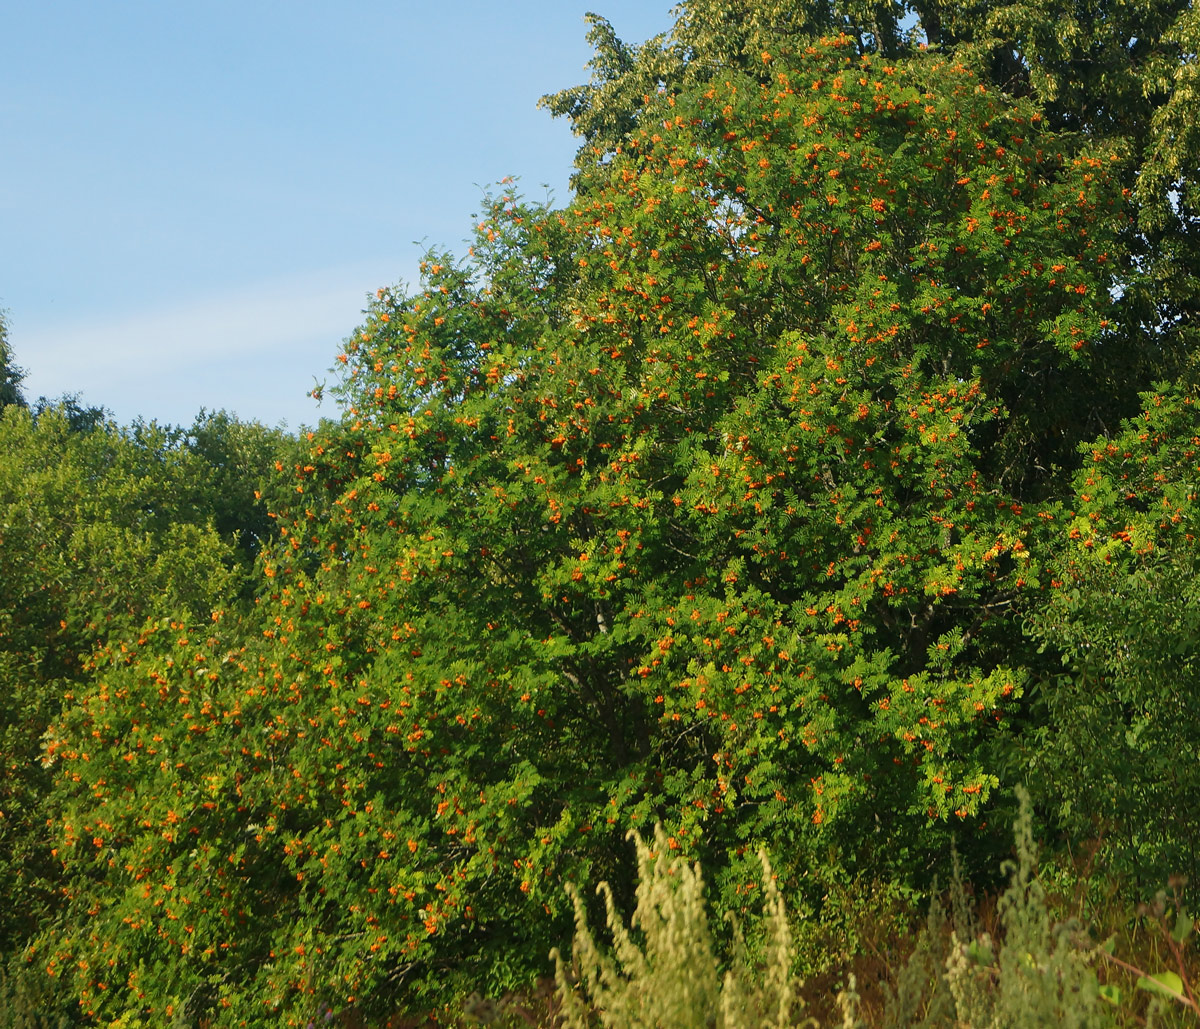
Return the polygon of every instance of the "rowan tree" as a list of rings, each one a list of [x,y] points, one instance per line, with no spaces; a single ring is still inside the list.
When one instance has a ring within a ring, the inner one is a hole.
[[[934,53],[892,62],[836,34],[674,92],[651,92],[618,147],[580,168],[579,192],[562,209],[526,204],[512,191],[491,198],[466,261],[431,253],[416,290],[383,289],[339,356],[345,419],[314,434],[275,510],[278,542],[262,559],[264,591],[254,612],[203,628],[184,616],[154,618],[136,638],[98,654],[96,684],[53,727],[58,846],[69,902],[63,923],[33,948],[98,1019],[126,1012],[250,1024],[305,1023],[323,1005],[385,1008],[399,994],[481,983],[494,991],[529,980],[570,923],[563,882],[622,878],[624,832],[662,821],[673,849],[705,860],[721,910],[747,907],[762,844],[795,898],[862,872],[915,885],[950,831],[972,833],[1010,771],[1036,644],[1011,631],[1015,617],[1044,605],[1068,480],[1052,466],[1096,434],[1092,365],[1125,344],[1110,315],[1118,271],[1111,257],[1127,218],[1118,152],[1051,131],[1036,104],[1003,96],[963,65]]]
[[[636,93],[692,90],[734,66],[765,81],[761,51],[778,56],[806,46],[814,26],[842,25],[859,54],[887,57],[926,45],[970,69],[994,90],[1035,102],[1046,127],[1123,155],[1114,172],[1124,194],[1123,220],[1105,259],[1113,270],[1112,307],[1104,345],[1092,347],[1086,369],[1062,395],[1034,378],[1023,387],[1051,410],[1069,395],[1073,418],[1086,432],[1040,425],[1032,466],[1064,473],[1040,476],[1069,519],[1078,502],[1066,479],[1083,454],[1123,444],[1122,424],[1156,414],[1139,408],[1140,396],[1194,388],[1198,300],[1195,180],[1200,155],[1194,122],[1199,14],[1187,0],[1131,2],[974,3],[922,0],[900,7],[853,5],[790,7],[752,0],[691,0],[679,6],[679,22],[670,34],[639,49],[624,48],[611,34],[596,42],[626,58],[596,62],[592,83],[544,99],[554,113],[567,115],[582,139],[578,167],[609,161],[638,120]],[[1068,838],[1097,832],[1113,844],[1115,864],[1137,876],[1138,888],[1152,894],[1167,874],[1194,866],[1194,834],[1173,830],[1163,835],[1157,808],[1122,792],[1119,784],[1149,781],[1162,767],[1173,767],[1174,746],[1146,744],[1150,738],[1173,739],[1181,724],[1146,677],[1127,697],[1104,732],[1141,740],[1137,753],[1156,755],[1139,766],[1120,745],[1092,750],[1089,776],[1077,775],[1061,758],[1082,745],[1074,733],[1087,714],[1078,683],[1095,681],[1097,664],[1141,649],[1147,611],[1163,612],[1154,625],[1175,625],[1181,610],[1175,575],[1164,575],[1159,586],[1130,585],[1127,617],[1116,616],[1112,598],[1125,595],[1117,580],[1097,576],[1094,567],[1088,577],[1094,589],[1074,582],[1071,615],[1057,600],[1037,617],[1040,658],[1029,666],[1035,697],[1024,709],[1028,723],[1015,769],[1028,776],[1053,767],[1052,779],[1033,788],[1051,824]],[[1064,617],[1071,625],[1104,623],[1113,654],[1102,659],[1074,630],[1053,628]],[[1162,543],[1154,561],[1183,570],[1191,565],[1191,541],[1183,534]],[[1121,819],[1099,818],[1112,807],[1094,798],[1124,796]],[[1051,546],[1066,566],[1077,542],[1062,537]],[[1186,669],[1165,677],[1180,697],[1188,696]],[[1009,621],[1014,641],[1025,638],[1019,618]],[[1151,860],[1140,840],[1156,839]]]

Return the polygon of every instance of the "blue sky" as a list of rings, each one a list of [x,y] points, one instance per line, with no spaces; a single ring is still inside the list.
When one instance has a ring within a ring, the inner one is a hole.
[[[463,250],[484,187],[515,174],[527,196],[564,198],[576,143],[567,124],[535,108],[540,95],[587,80],[584,12],[596,9],[627,42],[639,42],[671,26],[671,0],[511,0],[507,3],[350,0],[204,0],[187,4],[150,0],[43,0],[4,5],[0,23],[0,305],[7,312],[13,349],[31,397],[76,393],[127,423],[137,416],[187,424],[202,406],[295,428],[336,412],[306,396],[358,321],[366,296],[382,285],[412,280],[427,245]]]

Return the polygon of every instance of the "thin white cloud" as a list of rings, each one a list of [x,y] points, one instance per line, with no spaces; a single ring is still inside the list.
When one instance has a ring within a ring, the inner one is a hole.
[[[29,397],[81,393],[85,402],[110,407],[122,422],[138,416],[185,423],[201,407],[235,410],[244,417],[264,420],[313,421],[319,412],[302,396],[332,363],[339,344],[359,323],[369,292],[398,278],[373,266],[306,273],[205,296],[194,296],[165,307],[75,319],[34,327],[13,326],[12,342],[19,364],[29,372],[24,387]]]
[[[112,314],[93,319],[74,319],[45,326],[24,335],[18,345],[33,378],[45,373],[60,381],[68,368],[72,377],[96,381],[129,376],[131,362],[145,362],[159,370],[183,371],[205,367],[223,358],[276,351],[297,336],[329,331],[338,340],[354,328],[353,320],[365,305],[372,280],[340,272],[335,275],[312,273],[187,300],[164,308]]]

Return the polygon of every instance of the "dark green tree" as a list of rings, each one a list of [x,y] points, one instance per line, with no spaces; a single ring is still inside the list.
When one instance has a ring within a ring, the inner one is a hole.
[[[20,387],[26,372],[13,363],[13,358],[8,339],[8,325],[6,313],[0,309],[0,411],[11,405],[23,406],[25,401]]]

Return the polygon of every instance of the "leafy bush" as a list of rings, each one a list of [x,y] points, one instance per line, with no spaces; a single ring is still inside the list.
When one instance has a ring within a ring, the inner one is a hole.
[[[1060,586],[1027,625],[1049,653],[1062,653],[1060,667],[1047,669],[1041,692],[1046,719],[1025,745],[1040,795],[1060,826],[1072,837],[1096,835],[1104,839],[1103,855],[1109,873],[1120,877],[1135,896],[1151,896],[1172,876],[1186,877],[1189,900],[1200,885],[1200,809],[1180,798],[1200,795],[1200,713],[1195,686],[1200,674],[1200,558],[1195,543],[1200,526],[1195,480],[1200,423],[1200,405],[1190,389],[1164,383],[1141,395],[1141,410],[1104,437],[1080,445],[1084,466],[1076,473],[1050,575]]]
[[[212,614],[253,590],[256,542],[237,536],[238,527],[258,527],[264,518],[253,492],[268,468],[266,456],[280,435],[218,415],[198,420],[193,435],[143,423],[126,430],[90,417],[81,420],[72,405],[44,405],[35,412],[13,403],[0,411],[0,730],[0,948],[0,954],[16,950],[51,917],[61,898],[46,805],[52,782],[42,736],[62,709],[94,688],[92,654],[98,649],[134,646],[146,617],[167,610],[191,621],[211,622]]]

